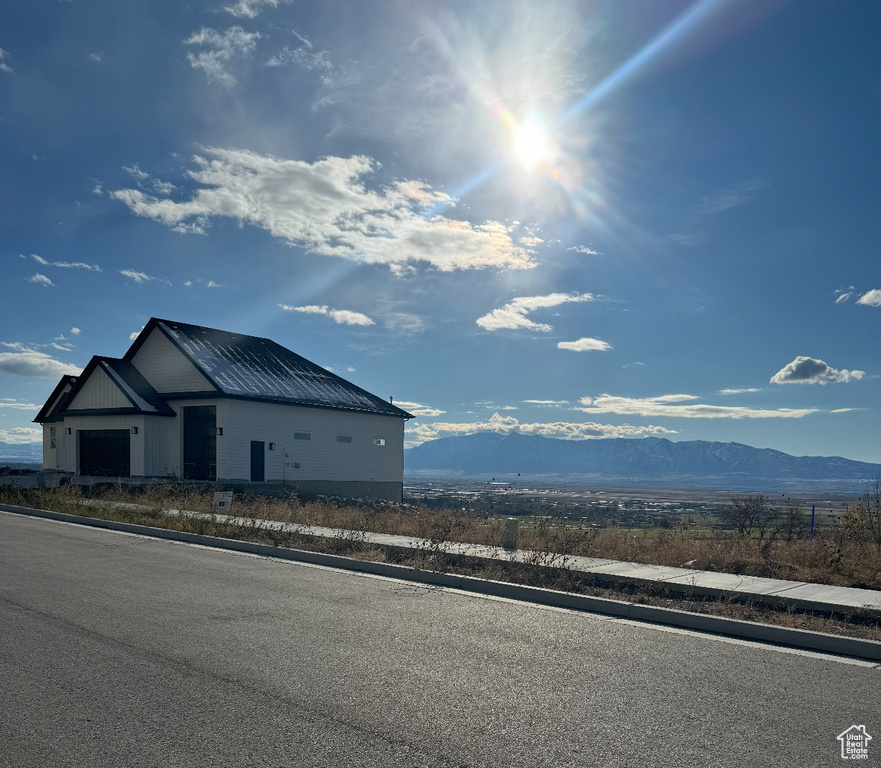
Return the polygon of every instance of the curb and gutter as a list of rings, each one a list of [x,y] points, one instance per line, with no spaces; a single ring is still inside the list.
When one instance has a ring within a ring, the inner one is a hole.
[[[881,662],[881,642],[687,612],[678,610],[491,580],[416,569],[404,566],[366,561],[348,557],[287,548],[152,527],[8,505],[0,505],[0,511],[27,516],[246,553],[451,588],[474,593],[535,603],[542,605],[588,612],[745,639]]]

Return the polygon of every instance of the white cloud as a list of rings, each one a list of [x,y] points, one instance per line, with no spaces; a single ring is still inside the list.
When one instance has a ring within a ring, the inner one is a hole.
[[[437,201],[453,201],[449,196],[417,181],[399,181],[379,190],[367,190],[363,178],[374,171],[377,163],[366,157],[329,157],[310,163],[259,155],[245,150],[206,149],[207,157],[194,157],[197,168],[188,175],[202,186],[190,200],[177,202],[144,194],[141,190],[127,189],[111,192],[113,198],[123,201],[137,215],[148,217],[181,231],[204,233],[211,217],[226,217],[260,226],[276,237],[320,255],[340,257],[356,262],[388,264],[395,272],[402,272],[408,263],[424,261],[442,271],[491,267],[523,269],[534,267],[530,250],[514,244],[507,226],[491,220],[478,225],[438,216],[424,217],[421,211]]]
[[[608,425],[591,422],[522,423],[515,417],[494,413],[490,419],[482,422],[417,424],[412,426],[407,425],[407,443],[409,448],[430,439],[481,432],[511,432],[570,440],[578,440],[617,437],[636,437],[649,435],[676,434],[677,431],[658,426]]]
[[[41,285],[45,287],[49,287],[55,285],[49,277],[40,273],[36,273],[28,279],[28,282]]]
[[[855,286],[850,286],[845,289],[836,289],[834,293],[839,294],[835,301],[836,304],[845,302],[851,298],[854,294]]]
[[[773,418],[800,418],[806,415],[817,412],[816,409],[784,409],[766,410],[741,407],[700,404],[689,402],[699,398],[691,395],[678,394],[649,398],[634,398],[620,397],[604,394],[595,398],[583,396],[580,400],[582,405],[575,409],[589,413],[611,413],[630,416],[688,418],[719,418],[742,419]]]
[[[574,251],[586,255],[600,255],[598,251],[591,248],[587,246],[575,246],[565,249],[568,251]]]
[[[761,388],[733,388],[731,389],[724,389],[719,391],[718,394],[727,395],[746,393],[752,393],[762,391]]]
[[[10,398],[0,398],[0,408],[5,408],[23,410],[39,410],[41,406],[34,404],[20,401]]]
[[[405,401],[397,401],[394,404],[415,416],[420,417],[435,417],[441,415],[447,411],[418,403]]]
[[[40,264],[44,266],[49,266],[61,268],[67,268],[84,269],[90,271],[102,272],[101,268],[97,265],[92,265],[81,262],[65,262],[61,261],[51,262],[36,254],[31,254],[31,257]]]
[[[560,342],[556,345],[560,349],[575,351],[604,351],[613,348],[608,343],[598,339],[586,337],[570,342]]]
[[[145,273],[129,269],[119,270],[120,274],[130,279],[139,284],[155,280],[157,279]]]
[[[537,323],[529,319],[527,315],[537,309],[556,306],[570,302],[578,302],[593,301],[597,298],[591,294],[577,294],[555,293],[544,296],[518,297],[502,307],[495,309],[476,320],[477,324],[487,330],[492,331],[503,329],[523,329],[537,331],[548,332],[552,330],[552,325]]]
[[[132,342],[133,341],[137,338],[144,329],[147,326],[143,325],[138,331],[130,333],[129,338]]]
[[[312,305],[297,307],[282,304],[278,306],[285,311],[292,311],[304,313],[325,315],[331,317],[339,324],[356,325],[366,326],[375,324],[373,320],[366,315],[361,313],[347,310],[330,309],[327,305]]]
[[[387,313],[382,317],[382,321],[385,326],[394,332],[402,334],[422,333],[425,329],[425,324],[424,319],[414,314],[401,312],[397,313]]]
[[[13,70],[4,60],[9,56],[8,52],[1,48],[0,49],[0,71],[12,74]]]
[[[822,360],[799,356],[771,377],[770,383],[783,384],[791,383],[812,384],[843,383],[853,380],[859,380],[864,376],[864,372],[857,370],[852,371],[844,370],[837,370],[829,366]]]
[[[93,62],[98,63],[103,63],[104,58],[104,54],[100,51],[95,51],[97,52],[92,52],[88,54],[88,59]]]
[[[522,402],[526,404],[536,405],[540,407],[561,407],[569,404],[569,400],[561,400],[557,401],[553,400],[534,400],[523,400]]]
[[[81,331],[78,327],[72,327],[69,332],[70,334],[75,336],[80,335]]]
[[[262,11],[265,5],[271,8],[276,8],[280,3],[289,2],[291,0],[238,0],[233,6],[224,6],[224,10],[237,17],[243,17],[252,19],[258,16]]]
[[[856,302],[859,304],[876,307],[881,307],[881,289],[873,289],[861,296]]]
[[[312,41],[292,30],[295,37],[300,41],[301,45],[293,49],[286,46],[266,62],[266,66],[273,67],[296,65],[311,71],[317,71],[323,84],[327,86],[333,86],[333,65],[328,51],[315,51]]]
[[[40,428],[26,427],[17,427],[7,430],[0,430],[0,442],[4,442],[10,444],[25,444],[42,441],[42,431]],[[33,406],[38,411],[40,406]]]
[[[44,352],[14,342],[3,344],[17,350],[13,352],[0,352],[0,371],[17,375],[33,377],[58,378],[64,375],[77,375],[82,371],[79,367],[59,361]]]
[[[217,81],[230,85],[235,83],[235,78],[228,70],[228,66],[234,58],[243,58],[251,54],[256,47],[256,40],[262,36],[256,32],[246,32],[238,25],[221,32],[215,29],[203,27],[185,40],[184,44],[202,46],[206,49],[196,54],[188,53],[187,56],[192,68],[204,70],[210,82]]]

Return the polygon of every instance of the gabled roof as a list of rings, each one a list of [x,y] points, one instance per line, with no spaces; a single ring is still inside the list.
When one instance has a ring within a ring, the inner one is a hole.
[[[72,389],[64,393],[65,387],[69,385],[74,386],[78,377],[71,375],[64,375],[43,406],[33,421],[36,423],[45,423],[55,421],[62,421],[63,417],[57,415],[65,410],[72,396]]]
[[[222,394],[234,397],[387,415],[412,419],[411,414],[339,377],[271,340],[152,317],[125,356],[124,361],[131,361],[140,347],[157,328],[197,367]]]
[[[143,414],[175,416],[175,412],[158,394],[130,362],[120,359],[94,356],[79,377],[70,392],[66,394],[63,406],[55,409],[53,414],[62,417],[68,415],[86,415],[87,410],[68,410],[70,405],[85,385],[89,378],[96,369],[101,369],[119,389],[131,405],[124,408],[100,409],[102,413]]]

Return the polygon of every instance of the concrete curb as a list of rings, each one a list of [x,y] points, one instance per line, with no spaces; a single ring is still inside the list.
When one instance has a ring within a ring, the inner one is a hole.
[[[416,569],[392,564],[364,561],[342,556],[292,549],[152,527],[1,504],[0,511],[98,528],[306,563],[444,587],[549,606],[588,612],[745,639],[881,662],[881,642],[687,612],[678,610],[516,584]]]

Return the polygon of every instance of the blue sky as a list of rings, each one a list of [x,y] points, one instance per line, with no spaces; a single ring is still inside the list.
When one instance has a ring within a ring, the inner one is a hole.
[[[31,420],[62,374],[80,371],[93,354],[121,356],[151,315],[267,337],[412,411],[407,443],[494,428],[571,439],[650,436],[742,442],[801,455],[836,455],[881,463],[881,214],[881,5],[873,0],[544,2],[196,0],[186,3],[32,0],[5,6],[0,31],[0,291],[0,441],[25,442],[38,437]]]

